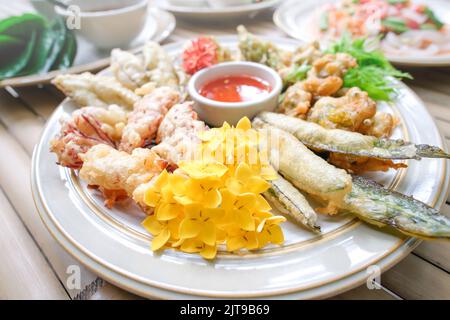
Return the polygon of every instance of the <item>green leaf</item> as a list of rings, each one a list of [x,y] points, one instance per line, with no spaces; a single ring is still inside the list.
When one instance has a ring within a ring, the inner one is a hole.
[[[47,22],[45,18],[39,15],[27,13],[20,16],[15,16],[9,17],[0,21],[0,34],[5,35],[16,37],[22,39],[26,38],[30,38],[32,31],[38,33],[47,27]]]
[[[15,76],[26,66],[32,55],[34,46],[36,41],[36,32],[32,30],[30,38],[28,42],[24,48],[20,51],[11,50],[3,46],[4,42],[0,41],[1,45],[0,54],[7,62],[4,66],[0,67],[0,80]],[[6,58],[8,54],[12,56],[11,60]],[[5,54],[2,53],[3,50],[7,50]],[[5,37],[5,35],[1,35],[0,38]],[[14,56],[17,52],[17,56],[15,59]]]
[[[4,35],[0,34],[0,46],[3,48],[9,46],[23,46],[25,42],[20,39],[9,35]]]
[[[45,71],[46,66],[46,62],[52,47],[54,43],[54,32],[51,28],[47,28],[38,35],[33,53],[27,65],[20,73],[20,75],[26,75],[40,73]]]
[[[358,67],[349,70],[344,76],[344,87],[358,87],[367,92],[372,99],[390,101],[395,93],[395,88],[392,83],[392,78],[396,78],[400,79],[405,78],[412,78],[408,73],[404,73],[394,68],[386,58],[382,52],[378,50],[370,50],[366,49],[367,44],[367,40],[363,38],[352,40],[347,33],[341,39],[332,45],[328,51],[330,53],[346,53],[354,57],[357,61]]]
[[[61,69],[66,69],[72,66],[76,55],[77,49],[77,44],[75,35],[72,31],[68,30],[67,31],[64,45],[58,56],[51,68],[52,70]]]
[[[381,21],[382,25],[388,29],[391,30],[396,33],[402,33],[407,31],[410,30],[406,23],[403,19],[395,17],[387,17]]]
[[[49,71],[57,59],[60,53],[64,47],[67,31],[67,30],[62,19],[56,19],[50,26],[51,31],[53,40],[53,44],[47,58],[44,67],[43,65],[42,71]]]
[[[306,79],[307,73],[311,68],[311,66],[306,64],[301,64],[303,65],[296,65],[292,66],[290,71],[284,80],[287,85],[293,84],[299,81]]]
[[[428,7],[426,7],[424,11],[424,12],[432,22],[436,25],[437,29],[441,29],[444,25],[444,23],[437,18],[437,17],[432,10]]]

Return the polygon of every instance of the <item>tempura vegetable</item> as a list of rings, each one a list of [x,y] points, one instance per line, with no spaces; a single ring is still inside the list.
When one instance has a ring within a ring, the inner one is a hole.
[[[116,80],[112,77],[96,75],[89,73],[85,73],[81,74],[65,74],[59,75],[51,82],[67,96],[74,100],[79,106],[89,106],[106,107],[112,104],[116,104],[124,108],[132,109],[134,104],[139,100],[139,97],[132,91],[124,87]]]
[[[278,174],[276,179],[270,181],[271,185],[269,189],[264,193],[264,197],[273,203],[282,214],[288,216],[298,223],[315,232],[320,232],[320,227],[317,223],[317,215],[304,196],[293,185]]]
[[[347,174],[344,170],[336,168],[328,163],[324,160],[316,155],[291,134],[287,132],[268,125],[256,118],[252,123],[255,128],[266,130],[268,138],[261,141],[263,150],[269,150],[270,162],[279,173],[301,190],[325,200],[329,201],[330,208],[340,202],[351,189],[351,176]]]
[[[164,50],[158,43],[153,42],[149,42],[144,45],[141,55],[135,55],[129,52],[118,49],[113,49],[111,53],[111,68],[115,77],[121,84],[130,89],[134,90],[152,81],[157,86],[169,86],[173,88],[178,88],[179,80],[170,58]]]
[[[408,235],[424,238],[445,238],[450,239],[450,220],[447,216],[442,215],[436,210],[417,200],[394,191],[389,190],[377,183],[355,175],[352,180],[353,184],[351,192],[347,194],[341,208],[353,214],[370,223],[380,226],[387,225],[391,226]]]
[[[254,35],[248,32],[246,28],[242,25],[237,27],[239,44],[239,48],[243,59],[247,61],[250,61],[259,63],[264,64],[274,69],[279,70],[286,67],[285,58],[285,53],[280,49],[270,42],[265,41]]]
[[[339,129],[327,129],[315,123],[305,121],[301,119],[287,116],[282,114],[267,112],[262,112],[257,117],[263,122],[267,124],[284,130],[294,135],[300,141],[307,146],[315,149],[338,153],[377,158],[382,159],[415,159],[419,160],[423,157],[428,158],[450,158],[450,155],[446,153],[440,148],[423,144],[417,145],[402,140],[382,139],[371,136],[366,136],[356,132],[351,132]]]

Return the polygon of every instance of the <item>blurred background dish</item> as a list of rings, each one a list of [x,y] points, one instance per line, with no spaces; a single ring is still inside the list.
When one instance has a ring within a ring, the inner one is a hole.
[[[148,15],[148,0],[127,0],[123,1],[111,0],[93,1],[73,0],[68,2],[69,8],[67,9],[55,6],[55,12],[66,20],[72,18],[79,17],[79,22],[80,28],[75,30],[83,37],[97,47],[103,49],[111,49],[117,47],[125,47],[135,39],[142,31],[145,26],[147,20],[153,20],[154,16]],[[80,11],[72,11],[71,6],[78,7]],[[149,21],[149,24],[155,24],[155,21]],[[152,26],[153,31],[155,26]]]
[[[13,86],[23,86],[49,82],[54,77],[62,72],[75,73],[98,70],[109,65],[109,60],[110,50],[101,50],[92,43],[77,35],[76,40],[78,49],[72,67],[64,70],[56,70],[44,73],[10,78],[4,80],[0,80],[0,87]],[[127,45],[122,47],[122,49],[134,52],[140,51],[143,44],[148,40],[159,42],[164,40],[174,31],[176,24],[175,17],[169,12],[156,8],[153,6],[148,6],[148,16],[145,25],[139,35],[131,42]],[[17,16],[30,11],[30,6],[22,6],[20,2],[0,2],[0,19],[12,16]],[[45,10],[43,6],[34,5],[39,8],[39,13],[46,14],[40,10]],[[128,23],[124,20],[123,23]]]
[[[233,18],[244,17],[273,7],[281,2],[281,0],[262,0],[258,1],[252,0],[206,0],[200,5],[201,0],[190,0],[186,1],[172,0],[154,0],[153,2],[159,7],[172,13],[181,18],[194,19],[198,20],[229,19]]]
[[[424,5],[428,6],[431,10],[426,9],[433,17],[444,24],[443,31],[431,30],[424,30],[430,23],[425,22],[418,26],[420,30],[409,30],[408,23],[413,23],[410,18],[405,18],[401,16],[407,13],[416,19],[424,16],[414,12],[408,8],[397,10],[404,12],[398,18],[396,13],[394,13],[395,18],[383,18],[382,25],[388,23],[394,27],[398,26],[402,27],[404,23],[403,20],[406,20],[406,27],[399,35],[390,31],[382,42],[382,48],[386,49],[390,46],[392,50],[385,50],[385,54],[391,62],[400,65],[421,67],[419,66],[450,66],[450,54],[427,55],[408,43],[407,37],[412,32],[417,35],[416,40],[425,37],[424,33],[435,32],[434,36],[426,41],[442,41],[438,36],[442,36],[444,32],[448,29],[450,21],[450,2],[443,0],[429,0],[427,1],[417,0],[409,2],[402,2],[398,5],[405,6]],[[317,0],[315,1],[288,1],[279,7],[274,14],[274,21],[276,25],[290,36],[294,38],[306,41],[311,41],[321,37],[321,41],[327,41],[322,35],[319,29],[321,20],[317,18],[326,6],[334,6],[339,2],[332,0]],[[391,11],[388,7],[386,16],[389,17]],[[391,6],[390,2],[386,0],[386,6]],[[393,37],[397,39],[392,47]],[[326,21],[322,21],[322,25],[327,25]],[[382,0],[377,3],[383,3]],[[402,52],[405,54],[398,54]]]

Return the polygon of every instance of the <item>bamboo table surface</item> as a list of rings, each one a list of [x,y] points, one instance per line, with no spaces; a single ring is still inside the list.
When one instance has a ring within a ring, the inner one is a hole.
[[[46,121],[64,97],[50,85],[0,89],[0,261],[0,299],[68,299],[77,298],[100,299],[135,299],[139,298],[99,279],[90,285],[88,294],[75,294],[67,285],[67,264],[77,263],[63,251],[44,227],[34,206],[30,190],[30,161],[33,149],[38,140]],[[424,242],[408,256],[381,276],[382,289],[378,290],[370,290],[364,285],[336,296],[335,299],[450,299],[450,247],[448,243],[440,242]],[[433,116],[448,144],[450,140],[450,68],[426,69],[406,69],[414,76],[414,80],[406,82],[423,100]],[[200,34],[220,35],[225,34],[234,34],[236,25],[218,21],[210,24],[193,23],[179,20],[175,31],[165,43],[176,41],[185,41]],[[286,36],[273,25],[271,17],[272,11],[243,21],[250,31],[265,36]],[[450,216],[450,198],[440,211]]]

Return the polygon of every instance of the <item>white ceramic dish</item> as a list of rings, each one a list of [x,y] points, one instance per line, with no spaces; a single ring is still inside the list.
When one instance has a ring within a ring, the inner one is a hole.
[[[207,1],[210,6],[214,8],[222,8],[226,7],[244,5],[248,5],[252,3],[254,1],[252,0],[209,0]]]
[[[213,126],[221,126],[225,120],[232,125],[236,125],[241,118],[246,116],[251,119],[258,113],[262,111],[273,111],[277,105],[279,96],[282,89],[282,80],[276,71],[261,64],[249,62],[226,62],[202,70],[193,75],[188,84],[188,91],[190,96],[195,103],[195,109],[199,115],[200,119]],[[227,76],[235,76],[242,75],[257,77],[267,82],[272,89],[269,94],[256,100],[236,103],[227,103],[215,101],[204,97],[199,94],[200,89],[207,83],[216,79]]]
[[[148,0],[127,0],[119,2],[115,0],[91,1],[73,0],[68,2],[69,10],[55,6],[55,12],[67,20],[79,19],[79,29],[75,30],[82,36],[97,47],[103,49],[110,49],[118,47],[125,47],[137,37],[145,26],[147,18],[153,18],[147,14]]]
[[[259,3],[255,3],[222,7],[216,7],[206,6],[200,7],[183,5],[183,6],[171,4],[168,0],[154,0],[157,6],[174,14],[178,17],[190,19],[212,20],[219,19],[230,19],[248,16],[255,13],[268,9],[277,5],[282,0],[265,0]]]
[[[151,238],[139,224],[145,215],[133,205],[119,207],[109,210],[104,207],[102,198],[82,182],[73,171],[55,165],[56,157],[48,151],[49,140],[60,130],[59,118],[72,112],[77,107],[67,98],[58,108],[50,119],[34,152],[32,166],[32,193],[43,221],[56,240],[72,255],[104,279],[127,290],[146,297],[171,298],[321,298],[332,296],[366,282],[368,267],[375,265],[383,271],[397,263],[421,241],[367,225],[350,216],[319,216],[319,221],[322,226],[323,236],[317,236],[289,222],[283,225],[286,241],[282,247],[271,247],[252,254],[236,255],[220,252],[215,262],[208,262],[198,256],[167,250],[162,253],[153,253],[149,248]],[[409,168],[397,172],[377,173],[370,177],[398,191],[416,198],[438,209],[446,199],[449,182],[448,163],[442,159],[424,159],[420,161],[408,161]],[[400,94],[393,105],[380,104],[378,108],[397,115],[401,120],[401,124],[394,132],[394,138],[402,138],[419,143],[426,143],[446,148],[430,115],[419,98],[403,84],[399,83]],[[292,49],[298,45],[298,41],[284,39],[268,38],[285,49]],[[170,55],[177,56],[181,53],[184,43],[176,43],[165,46]],[[218,37],[219,43],[235,49],[238,40],[234,37]]]
[[[295,1],[297,0],[285,1],[274,13],[273,19],[276,25],[291,37],[308,42],[314,40],[314,36],[316,32],[313,32],[311,22],[311,16],[318,9],[326,3],[335,2],[335,0]],[[445,66],[450,66],[450,55],[443,55],[427,57],[423,57],[386,55],[391,62],[397,65],[424,67],[428,66],[432,67]],[[450,1],[442,0],[429,0],[425,1],[415,0],[416,3],[425,3],[429,6],[434,9],[439,18],[446,23],[450,25]]]
[[[176,6],[181,6],[198,7],[205,6],[207,5],[207,1],[205,0],[167,0],[169,4]]]
[[[110,61],[110,50],[99,50],[91,43],[81,37],[77,37],[77,42],[78,48],[76,57],[73,66],[66,70],[57,70],[46,73],[12,78],[0,81],[0,88],[8,86],[16,87],[34,85],[42,83],[47,83],[57,75],[63,73],[80,73],[88,71],[94,71],[108,66]],[[143,44],[147,41],[151,41],[162,42],[172,33],[176,26],[176,21],[174,16],[169,12],[156,8],[149,7],[148,10],[149,17],[144,28],[137,38],[122,49],[137,52],[141,50]],[[4,5],[6,8],[6,3],[0,2],[0,18],[2,12],[8,12],[8,15],[17,15],[22,13],[18,7],[16,12],[14,7],[3,10]]]

